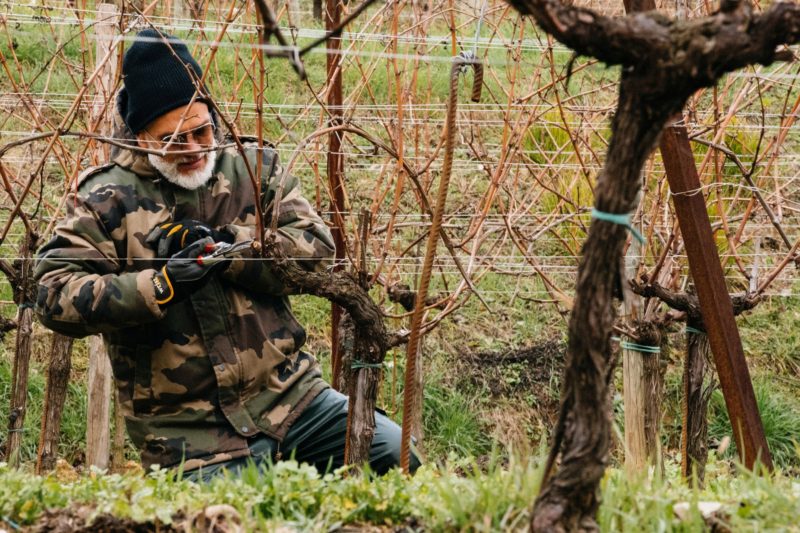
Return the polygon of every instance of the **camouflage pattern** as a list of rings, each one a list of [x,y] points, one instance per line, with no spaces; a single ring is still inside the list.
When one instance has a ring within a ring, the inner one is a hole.
[[[246,438],[262,433],[281,441],[292,423],[317,394],[326,388],[316,359],[301,350],[307,334],[292,314],[285,291],[266,260],[234,259],[226,272],[216,275],[189,299],[162,310],[156,303],[151,277],[164,262],[144,241],[154,226],[175,220],[195,219],[234,234],[238,242],[255,238],[255,194],[242,156],[233,148],[220,150],[213,178],[194,192],[174,186],[158,174],[142,156],[123,151],[110,165],[85,171],[76,194],[67,200],[68,212],[49,243],[40,250],[35,275],[38,282],[37,311],[43,323],[55,331],[78,337],[101,332],[106,343],[130,436],[141,452],[144,465],[176,466],[185,460],[185,471],[250,454]],[[286,180],[279,208],[278,239],[289,257],[298,258],[305,269],[326,269],[335,250],[329,230],[302,195],[296,178]],[[282,171],[272,150],[265,149],[262,158],[262,203],[268,218]],[[249,143],[245,152],[254,172],[258,151]]]

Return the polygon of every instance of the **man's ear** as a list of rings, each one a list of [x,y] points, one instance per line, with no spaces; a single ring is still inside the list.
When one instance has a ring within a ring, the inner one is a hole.
[[[138,146],[141,148],[147,149],[150,148],[149,143],[146,138],[144,132],[139,132],[141,133],[136,134],[136,138]]]

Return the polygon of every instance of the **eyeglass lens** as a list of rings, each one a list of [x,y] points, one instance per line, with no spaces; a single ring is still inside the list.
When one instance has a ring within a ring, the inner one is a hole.
[[[213,124],[207,123],[189,131],[179,133],[174,135],[170,134],[163,136],[160,140],[164,145],[168,145],[167,149],[176,150],[182,149],[182,146],[188,144],[191,137],[197,144],[204,145],[210,144],[213,134]]]

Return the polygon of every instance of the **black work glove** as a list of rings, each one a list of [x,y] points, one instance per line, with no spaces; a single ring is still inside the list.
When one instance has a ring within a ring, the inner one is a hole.
[[[185,219],[178,222],[168,222],[155,227],[147,237],[146,243],[156,250],[158,259],[170,258],[191,244],[201,239],[210,238],[215,242],[225,242],[231,245],[234,241],[234,237],[226,232],[216,230],[197,220]]]
[[[209,236],[191,244],[169,258],[165,266],[155,273],[152,279],[155,290],[156,302],[163,308],[185,299],[205,284],[213,273],[227,266],[229,260],[216,260],[203,263],[203,254],[209,254],[214,251],[214,242]]]

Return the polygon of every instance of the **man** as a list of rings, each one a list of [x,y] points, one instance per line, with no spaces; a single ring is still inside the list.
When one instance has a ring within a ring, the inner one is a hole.
[[[346,398],[323,382],[317,360],[301,350],[307,334],[292,314],[281,281],[247,244],[256,237],[256,196],[245,159],[256,176],[256,166],[261,164],[261,205],[269,218],[282,172],[274,152],[248,143],[244,157],[233,147],[218,147],[217,122],[204,88],[196,89],[203,72],[181,41],[152,30],[144,30],[125,54],[122,69],[124,84],[117,107],[132,142],[151,153],[121,150],[109,165],[86,170],[51,241],[40,250],[36,273],[39,286],[37,309],[43,323],[55,331],[78,337],[101,332],[107,346],[129,434],[140,451],[144,466],[181,467],[195,478],[207,478],[224,469],[235,472],[252,459],[258,463],[292,456],[323,469],[342,464],[347,411]],[[280,197],[277,240],[286,254],[308,270],[325,270],[335,250],[328,228],[303,197],[296,178],[287,179]],[[400,427],[379,414],[370,461],[374,471],[385,472],[399,462]],[[202,259],[220,248],[233,253],[225,261]]]

